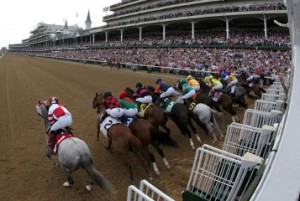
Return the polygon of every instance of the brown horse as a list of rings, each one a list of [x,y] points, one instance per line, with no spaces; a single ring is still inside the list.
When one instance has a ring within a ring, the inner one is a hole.
[[[170,169],[170,166],[168,162],[165,157],[163,150],[160,148],[160,144],[170,146],[175,148],[179,147],[177,143],[172,139],[168,133],[161,132],[158,130],[148,121],[147,120],[138,118],[139,119],[134,120],[130,123],[129,127],[135,136],[140,139],[140,140],[144,146],[148,151],[150,155],[153,168],[157,175],[161,175],[157,167],[155,159],[153,154],[149,151],[148,146],[151,145],[157,150],[167,168]]]
[[[150,105],[147,110],[146,110],[143,118],[149,121],[155,128],[159,129],[159,125],[160,126],[168,133],[170,133],[170,129],[166,126],[168,119],[167,115],[164,112],[161,107],[160,107],[156,105]],[[134,99],[133,95],[134,93],[134,91],[130,88],[126,88],[125,90],[130,98]]]
[[[149,173],[149,169],[151,161],[149,154],[141,142],[137,137],[133,135],[132,131],[122,123],[117,123],[112,125],[107,129],[107,133],[108,143],[107,150],[111,149],[112,144],[114,151],[120,159],[121,158],[124,164],[127,168],[129,173],[132,184],[134,180],[133,175],[132,168],[129,162],[129,151],[131,151],[140,159],[141,163],[144,168],[149,179],[152,180],[152,178]],[[100,119],[104,115],[105,109],[104,98],[102,93],[97,93],[93,100],[93,108],[96,109],[98,114]]]
[[[222,93],[218,99],[218,100],[216,103],[221,106],[222,109],[230,114],[231,114],[233,122],[238,121],[239,121],[236,111],[233,108],[233,100],[231,96],[227,94]],[[210,101],[208,100],[205,99],[211,99],[211,100],[213,99],[209,96],[208,95],[211,89],[209,86],[207,86],[205,82],[201,80],[199,80],[200,86],[200,93],[196,96],[195,100],[198,104],[199,103],[207,104],[205,103]],[[204,96],[205,95],[208,97],[204,98]],[[208,106],[210,106],[209,104]]]
[[[251,83],[251,85],[248,84],[246,78],[246,76],[244,72],[241,72],[238,77],[238,78],[240,85],[241,86],[245,88],[246,90],[247,96],[252,99],[257,99],[261,98],[262,94],[262,93],[266,93],[267,92],[256,83],[255,82]],[[256,97],[251,94],[252,91],[256,96]]]

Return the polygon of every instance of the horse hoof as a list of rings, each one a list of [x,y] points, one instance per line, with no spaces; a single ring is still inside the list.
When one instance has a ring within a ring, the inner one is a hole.
[[[152,181],[153,181],[153,177],[149,177],[149,180]]]
[[[171,169],[171,166],[169,165],[167,165],[167,169]]]
[[[63,186],[66,187],[70,187],[71,185],[68,181],[64,183]]]
[[[92,187],[91,185],[86,185],[85,187],[87,191],[91,191]]]
[[[158,171],[156,171],[157,176],[160,176],[160,172]]]

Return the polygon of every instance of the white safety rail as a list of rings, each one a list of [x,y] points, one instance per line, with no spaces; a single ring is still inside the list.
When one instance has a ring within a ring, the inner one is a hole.
[[[284,111],[285,107],[285,102],[281,100],[272,101],[262,100],[257,100],[255,101],[254,110],[269,112],[273,110]]]
[[[272,148],[276,135],[276,130],[274,127],[265,125],[261,128],[246,125],[237,123],[233,123],[228,126],[226,136],[223,147],[223,150],[237,155],[242,156],[247,152],[254,154],[263,158],[266,158],[267,155]]]
[[[176,201],[167,195],[154,186],[146,180],[142,180],[140,183],[140,188],[138,189],[134,186],[132,185],[128,187],[128,190],[127,201],[146,201],[150,200],[157,201]]]
[[[279,90],[283,88],[281,84],[279,85],[273,83],[273,85],[270,85],[268,89],[270,89]]]
[[[275,126],[274,125],[275,123],[279,123],[281,121],[282,115],[282,111],[274,110],[272,110],[269,112],[260,111],[252,109],[247,109],[244,114],[243,124],[255,127],[261,128],[265,125]]]
[[[278,94],[284,93],[284,92],[283,88],[277,89],[272,88],[268,88],[267,90],[266,88],[266,93],[269,94],[280,95]]]
[[[148,196],[140,190],[133,185],[131,185],[128,187],[127,200],[128,201],[154,201],[153,199]]]
[[[273,94],[263,93],[261,99],[262,100],[272,101],[281,100],[285,100],[286,98],[286,94],[284,93],[277,94]]]
[[[251,153],[247,153],[243,156],[235,155],[208,145],[204,145],[197,149],[192,169],[186,190],[183,194],[188,193],[193,195],[199,197],[199,200],[216,201],[214,200],[223,201],[232,201],[236,200],[243,195],[249,184],[252,180],[263,161],[263,159]]]

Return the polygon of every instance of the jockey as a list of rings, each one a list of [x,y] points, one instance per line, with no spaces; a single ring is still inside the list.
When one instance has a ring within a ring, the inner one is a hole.
[[[162,94],[161,92],[160,97],[161,101],[165,98],[176,95],[178,95],[180,94],[176,92],[174,88],[170,85],[165,83],[164,81],[163,83],[161,78],[157,78],[155,84],[156,82],[156,86],[155,93],[160,93],[162,90]]]
[[[110,91],[108,91],[104,93],[104,102],[106,107],[106,111],[100,122],[102,122],[108,115],[113,118],[119,118],[123,116],[124,114],[124,110],[121,106],[116,97],[114,97]]]
[[[228,73],[227,75],[225,68],[223,71],[222,69],[221,75],[221,79],[225,81],[227,81],[229,78]]]
[[[188,100],[193,98],[193,97],[196,93],[195,89],[191,86],[187,84],[185,84],[184,83],[182,93],[183,95],[182,99],[183,99],[185,104],[188,104]]]
[[[149,91],[145,88],[142,87],[142,83],[136,83],[136,88],[137,90],[135,94],[133,94],[133,97],[137,98],[135,100],[138,105],[138,108],[140,104],[143,103],[145,104],[152,103],[152,97],[149,93]]]
[[[61,104],[59,104],[57,97],[50,97],[48,101],[49,108],[48,113],[48,120],[51,126],[49,134],[49,143],[48,145],[50,148],[48,151],[47,155],[51,155],[51,153],[54,147],[55,141],[55,135],[57,134],[56,131],[60,130],[58,129],[63,129],[67,127],[70,127],[72,123],[72,116],[70,112]]]
[[[120,91],[119,96],[120,99],[119,100],[120,105],[124,108],[124,115],[130,117],[137,115],[138,111],[137,107],[133,100],[126,96],[128,95],[126,91]]]
[[[231,89],[230,93],[233,94],[234,94],[236,86],[236,85],[238,82],[238,81],[237,77],[230,72],[228,74],[229,78],[227,82],[228,82],[228,87],[231,87]]]
[[[196,92],[200,90],[200,86],[199,82],[195,79],[194,80],[193,76],[189,75],[187,78],[187,84],[193,88]]]
[[[204,83],[208,86],[210,86],[210,79],[213,78],[213,75],[207,75],[204,79]]]
[[[210,82],[211,90],[209,93],[209,96],[214,94],[215,91],[220,91],[223,87],[223,85],[220,80],[216,79],[214,76],[210,76],[209,78]]]
[[[249,85],[252,84],[253,84],[253,80],[254,78],[252,72],[248,71],[250,72],[246,71],[245,71],[244,75],[245,73],[246,80]]]

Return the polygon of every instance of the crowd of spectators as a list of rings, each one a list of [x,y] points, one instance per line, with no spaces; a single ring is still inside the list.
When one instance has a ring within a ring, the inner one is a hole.
[[[223,13],[242,12],[253,11],[279,10],[284,10],[287,8],[281,3],[276,3],[272,4],[262,3],[263,4],[245,5],[239,5],[232,6],[224,5],[216,7],[216,6],[209,8],[201,8],[195,9],[195,8],[183,11],[179,11],[175,12],[175,11],[163,14],[157,14],[149,16],[141,17],[137,17],[126,20],[121,21],[114,23],[110,23],[103,27],[112,27],[126,25],[139,23],[158,20],[171,19],[181,17],[193,16],[202,15],[212,14]]]
[[[112,49],[90,49],[73,51],[58,51],[34,53],[33,56],[38,56],[60,58],[71,60],[79,59],[82,61],[90,61],[94,60],[103,61],[110,64],[132,66],[153,66],[151,67],[157,66],[157,70],[164,67],[171,73],[189,73],[189,71],[215,71],[221,68],[229,68],[233,71],[239,70],[245,68],[251,69],[259,74],[263,74],[267,72],[278,72],[288,68],[291,66],[291,51],[285,51],[258,50],[254,49],[233,49],[229,48],[225,49],[207,48],[132,48],[128,49],[122,48],[116,48]]]
[[[286,9],[285,5],[282,3],[259,3],[261,4],[257,4],[248,6],[243,5],[243,6],[223,7],[215,8],[214,13],[225,12],[243,12],[247,11],[266,10],[282,10]],[[180,0],[182,1],[174,0],[166,0],[168,1],[163,1],[134,8],[120,11],[110,15],[105,16],[104,19],[107,19],[132,13],[136,13],[142,11],[158,8],[175,5],[177,4],[184,3],[195,2],[199,0],[184,0],[186,1]],[[210,10],[209,13],[211,13]]]

